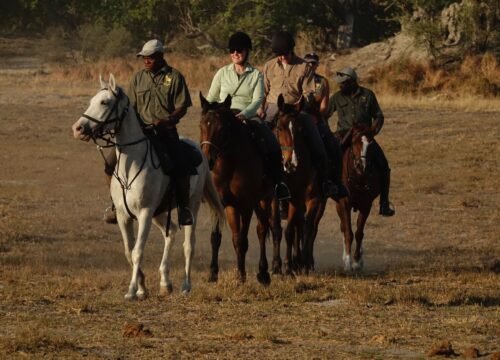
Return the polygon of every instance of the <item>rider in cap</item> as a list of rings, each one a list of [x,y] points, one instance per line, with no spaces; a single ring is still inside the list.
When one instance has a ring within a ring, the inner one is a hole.
[[[264,65],[264,86],[266,98],[259,112],[259,116],[272,126],[274,126],[278,112],[277,99],[281,93],[287,103],[297,103],[303,95],[307,99],[314,93],[315,89],[313,74],[308,67],[306,62],[294,53],[295,42],[293,36],[287,31],[281,31],[274,34],[271,45],[273,51],[277,56],[269,61]],[[331,196],[338,199],[340,193],[340,186],[334,184],[330,178],[330,168],[328,165],[328,157],[321,137],[310,115],[302,111],[301,116],[304,118],[305,130],[307,134],[308,145],[313,154],[314,162],[319,178],[323,179],[323,193],[326,197]]]
[[[132,79],[127,92],[131,103],[143,123],[144,132],[151,135],[150,139],[164,168],[173,161],[172,176],[176,194],[180,225],[191,225],[194,221],[193,215],[189,207],[189,196],[190,176],[196,174],[196,170],[184,156],[176,126],[192,104],[190,96],[184,77],[180,72],[168,65],[164,58],[164,45],[158,40],[154,39],[145,43],[141,51],[137,53],[137,57],[142,57],[144,68],[136,73]],[[114,150],[107,159],[105,172],[111,180],[117,160]],[[113,211],[108,208],[105,214],[105,222],[113,222]]]
[[[338,115],[337,129],[336,133],[341,138],[357,123],[363,123],[371,127],[376,135],[380,132],[384,123],[384,116],[373,91],[358,85],[358,77],[354,69],[349,66],[337,72],[334,80],[339,84],[340,90],[333,94],[330,99],[329,113],[330,117],[336,110]],[[382,182],[380,198],[380,209],[379,213],[384,216],[392,216],[396,213],[389,200],[390,178],[390,168],[386,157],[380,145],[374,140],[370,144],[370,153],[373,158],[371,159],[382,173]]]

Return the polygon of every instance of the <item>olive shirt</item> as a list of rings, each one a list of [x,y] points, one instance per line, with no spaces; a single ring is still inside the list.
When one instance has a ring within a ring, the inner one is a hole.
[[[247,64],[244,72],[240,75],[236,72],[234,64],[229,64],[218,70],[212,81],[207,97],[208,102],[223,102],[229,94],[232,97],[231,108],[239,110],[246,119],[250,119],[256,115],[257,110],[262,104],[264,97],[264,89],[262,73],[248,64]]]
[[[170,121],[169,116],[173,111],[182,107],[189,108],[192,104],[189,92],[183,75],[178,71],[166,64],[154,74],[150,71],[144,69],[136,73],[131,82],[127,93],[131,103],[133,105],[143,122],[147,124],[152,124],[154,120]],[[176,118],[175,122],[179,122]]]
[[[303,94],[314,93],[315,89],[313,78],[313,74],[310,68],[304,60],[294,55],[289,63],[285,65],[280,62],[278,58],[274,58],[265,63],[263,71],[264,79],[264,89],[267,103],[276,104],[279,95],[282,94],[286,103],[294,103],[298,101]]]
[[[334,112],[338,112],[337,132],[341,134],[345,133],[352,128],[354,124],[358,122],[363,123],[371,127],[375,126],[375,132],[378,133],[382,127],[384,122],[384,116],[381,110],[375,95],[372,90],[359,86],[352,96],[344,95],[339,91],[334,94],[330,97],[328,114],[328,118],[332,116]]]

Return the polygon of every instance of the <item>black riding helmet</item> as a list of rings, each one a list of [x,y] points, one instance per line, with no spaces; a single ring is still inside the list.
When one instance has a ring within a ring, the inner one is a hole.
[[[230,51],[235,49],[240,50],[244,49],[251,50],[252,50],[252,43],[251,39],[246,33],[239,31],[231,35],[229,39],[228,48]]]
[[[295,42],[293,36],[287,31],[281,31],[274,34],[272,40],[271,46],[272,48],[272,52],[278,55],[284,55],[292,52],[295,46]]]

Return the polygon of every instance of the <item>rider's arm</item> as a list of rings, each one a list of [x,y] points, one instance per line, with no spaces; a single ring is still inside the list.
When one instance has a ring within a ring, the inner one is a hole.
[[[326,121],[329,111],[329,86],[328,82],[325,78],[323,81],[323,85],[322,96],[319,109],[321,114]]]
[[[384,122],[384,116],[374,93],[371,94],[373,94],[370,109],[370,114],[372,118],[372,128],[374,132],[376,136],[381,130],[383,126]]]
[[[244,109],[239,113],[244,116],[245,120],[254,117],[257,113],[258,110],[261,106],[264,100],[264,85],[263,76],[261,72],[257,72],[256,81],[252,81],[248,83],[253,86],[252,99],[251,103]]]
[[[217,71],[217,72],[212,80],[210,88],[206,98],[208,102],[212,103],[215,102],[220,102],[225,100],[221,98],[221,80],[222,76],[223,68],[222,68]]]

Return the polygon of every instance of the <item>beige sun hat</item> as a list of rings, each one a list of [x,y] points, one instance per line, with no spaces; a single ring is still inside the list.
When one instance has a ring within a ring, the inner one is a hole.
[[[142,56],[150,56],[157,52],[162,53],[164,53],[164,47],[162,43],[158,40],[156,38],[145,43],[142,49],[138,54],[137,52],[137,57]]]

